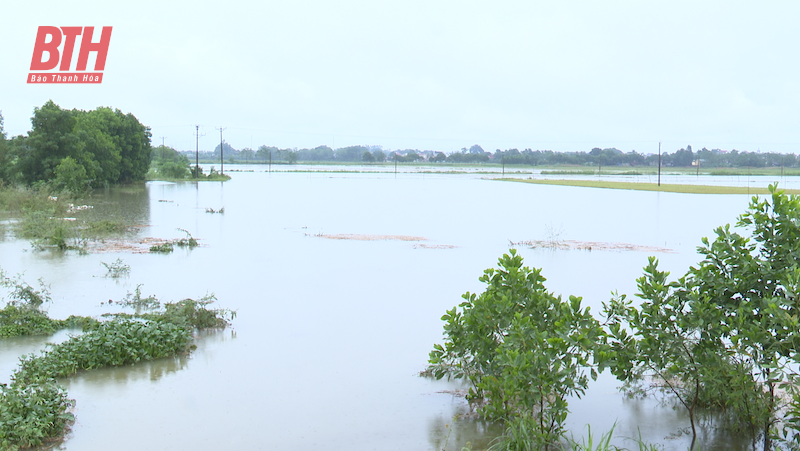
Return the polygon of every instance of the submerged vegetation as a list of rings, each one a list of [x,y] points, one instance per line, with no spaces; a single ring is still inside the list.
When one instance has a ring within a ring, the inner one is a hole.
[[[499,259],[499,269],[487,269],[480,280],[488,285],[482,294],[464,293],[464,302],[444,314],[444,344],[434,344],[426,373],[436,377],[463,378],[471,384],[467,398],[485,419],[503,421],[507,431],[492,448],[521,450],[556,449],[564,442],[563,425],[568,413],[567,396],[580,396],[597,373],[606,367],[629,388],[644,394],[642,382],[652,381],[655,387],[674,397],[688,413],[694,448],[698,433],[696,425],[699,410],[718,420],[713,426],[762,444],[762,449],[796,449],[800,443],[800,395],[797,388],[800,341],[800,320],[796,297],[800,287],[800,198],[769,186],[770,198],[753,198],[747,211],[738,218],[737,226],[751,234],[744,237],[726,225],[715,230],[715,239],[704,238],[698,250],[704,259],[678,280],[669,281],[669,273],[658,270],[658,261],[652,257],[637,282],[641,304],[635,305],[623,295],[613,297],[604,307],[602,324],[581,307],[581,299],[571,295],[568,302],[545,291],[540,270],[525,267],[514,249]]]
[[[24,282],[21,276],[9,278],[0,270],[0,284],[10,296],[0,313],[0,337],[51,334],[66,327],[83,329],[82,333],[40,352],[22,357],[18,369],[13,373],[10,384],[0,384],[0,449],[11,450],[36,446],[61,437],[74,419],[71,409],[74,403],[56,380],[79,372],[110,366],[119,366],[186,353],[193,349],[194,330],[226,327],[236,314],[232,310],[208,308],[216,299],[212,293],[198,300],[188,299],[162,305],[154,296],[141,297],[141,284],[119,304],[137,309],[135,314],[111,314],[102,321],[91,318],[72,316],[66,320],[52,320],[40,307],[51,299],[46,285],[40,280],[40,288],[36,289]],[[115,267],[122,267],[117,261]]]
[[[76,199],[68,192],[54,192],[45,185],[41,186],[37,189],[24,187],[11,187],[0,185],[0,212],[18,219],[13,221],[11,229],[16,236],[29,240],[36,250],[50,249],[83,251],[88,241],[101,239],[125,233],[130,226],[116,219],[98,219],[92,216],[86,216],[86,212],[93,208],[88,205],[75,205]]]
[[[173,252],[175,247],[185,248],[193,249],[199,245],[197,241],[187,230],[179,228],[177,229],[185,233],[186,237],[173,240],[154,245],[149,248],[149,251],[153,253],[169,253]]]

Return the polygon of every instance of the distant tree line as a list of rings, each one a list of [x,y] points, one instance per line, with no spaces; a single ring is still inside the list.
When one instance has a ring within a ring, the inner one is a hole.
[[[439,151],[411,149],[388,151],[379,146],[356,145],[334,149],[326,145],[310,148],[281,148],[263,145],[255,150],[248,148],[238,150],[224,142],[224,158],[228,162],[262,163],[333,162],[367,163],[404,162],[467,163],[472,164],[490,163],[514,165],[545,166],[571,165],[590,166],[658,166],[658,154],[644,154],[633,150],[627,153],[615,148],[594,148],[589,151],[565,152],[526,149],[521,151],[516,148],[487,152],[478,144],[449,154]],[[695,152],[690,145],[670,153],[665,151],[661,155],[661,165],[667,167],[689,167],[693,166],[710,167],[799,167],[800,163],[796,155],[770,152],[755,152],[701,148]],[[218,144],[213,152],[200,152],[200,158],[218,161],[220,147]],[[184,153],[194,155],[194,151]]]
[[[111,184],[143,180],[150,164],[151,152],[151,134],[149,128],[143,125],[131,114],[103,107],[88,111],[62,109],[51,100],[36,108],[31,119],[32,129],[27,136],[21,135],[8,139],[2,127],[2,116],[0,116],[0,182],[11,185],[32,185],[47,183],[74,191]]]

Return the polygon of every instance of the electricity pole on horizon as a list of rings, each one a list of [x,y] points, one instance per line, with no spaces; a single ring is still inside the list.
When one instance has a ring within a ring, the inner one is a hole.
[[[162,136],[161,139],[162,139],[161,154],[162,160],[164,159],[165,141],[165,137]]]
[[[222,135],[224,134],[222,132],[228,127],[219,127],[218,129],[220,132],[220,147],[221,163],[221,167],[220,174],[224,174],[224,158],[223,153],[224,155],[223,140]]]
[[[658,185],[660,188],[661,172],[661,141],[659,141],[659,145],[658,162]]]
[[[194,178],[199,178],[199,173],[200,175],[199,168],[199,137],[201,136],[199,133],[199,125],[196,125],[196,162]],[[205,137],[205,134],[201,135]]]

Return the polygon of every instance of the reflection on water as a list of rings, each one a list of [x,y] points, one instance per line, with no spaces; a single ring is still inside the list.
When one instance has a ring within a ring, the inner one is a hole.
[[[503,430],[502,425],[481,420],[471,412],[462,397],[452,397],[452,416],[436,415],[429,418],[427,427],[430,449],[440,451],[460,451],[465,448],[479,450],[488,448],[494,438],[502,434]]]
[[[698,260],[694,247],[717,226],[734,222],[747,206],[748,196],[690,195],[530,185],[479,180],[480,175],[283,173],[243,172],[224,183],[157,183],[99,192],[91,200],[91,215],[118,217],[143,225],[138,237],[180,238],[187,229],[202,246],[165,255],[128,253],[88,254],[25,251],[27,243],[12,240],[0,241],[0,266],[10,273],[24,272],[29,283],[42,276],[51,287],[54,302],[47,307],[52,317],[65,318],[71,314],[97,316],[120,307],[107,305],[107,299],[119,300],[141,283],[143,294],[156,294],[163,303],[215,292],[221,307],[239,311],[231,329],[198,338],[198,348],[191,356],[83,373],[68,381],[70,396],[77,400],[77,422],[63,447],[70,451],[165,449],[358,449],[439,450],[452,427],[446,447],[457,451],[469,441],[478,449],[500,432],[497,427],[476,420],[451,418],[469,410],[464,401],[440,391],[458,388],[458,383],[426,380],[415,375],[424,367],[433,344],[442,340],[442,313],[461,302],[461,294],[485,289],[477,278],[515,241],[547,239],[548,227],[561,227],[564,240],[625,243],[673,249],[674,253],[657,254],[661,267],[677,277]],[[649,253],[639,252],[521,249],[527,265],[543,269],[547,288],[558,294],[581,296],[596,314],[614,290],[632,295]],[[685,449],[686,437],[666,438],[689,424],[683,413],[650,400],[628,401],[615,389],[618,384],[607,372],[578,400],[571,400],[567,427],[580,437],[591,423],[592,431],[605,432],[617,421],[617,434],[664,444],[667,449]],[[0,378],[7,378],[20,355],[42,347],[43,339],[4,341],[0,349]],[[410,236],[426,238],[426,248],[404,241],[325,240],[314,234]],[[106,278],[103,265],[118,258],[132,267],[128,278],[117,280]],[[703,450],[731,446],[722,434],[705,439]],[[205,209],[223,207],[225,214],[208,214]]]
[[[102,189],[95,190],[86,202],[87,205],[93,205],[93,209],[85,211],[85,217],[95,219],[118,220],[130,225],[139,226],[149,224],[150,212],[150,202],[149,185],[142,183],[128,185],[109,187]]]

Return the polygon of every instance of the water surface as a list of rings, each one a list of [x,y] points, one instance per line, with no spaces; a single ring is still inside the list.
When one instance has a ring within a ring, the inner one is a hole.
[[[443,312],[461,301],[461,293],[483,291],[478,277],[509,249],[509,241],[544,239],[557,233],[560,239],[628,243],[672,249],[656,256],[676,277],[699,260],[694,248],[719,225],[734,222],[750,201],[747,196],[676,194],[506,183],[465,176],[402,173],[398,174],[266,173],[257,165],[253,172],[233,172],[231,182],[178,183],[150,182],[143,189],[111,189],[93,196],[94,215],[110,214],[141,225],[136,237],[180,238],[186,229],[202,246],[167,254],[34,252],[26,242],[10,239],[0,242],[0,266],[10,273],[24,272],[29,283],[42,276],[50,285],[54,300],[48,307],[51,316],[93,315],[121,310],[106,300],[118,300],[141,283],[143,295],[156,294],[163,302],[215,293],[220,306],[238,311],[232,329],[199,335],[198,349],[189,356],[84,373],[64,382],[76,401],[76,424],[62,448],[69,450],[211,449],[382,449],[415,450],[460,449],[466,441],[482,446],[498,429],[476,420],[451,420],[468,409],[461,398],[448,394],[460,384],[419,378],[433,344],[441,341]],[[631,295],[649,254],[641,252],[556,251],[520,248],[528,266],[541,267],[550,291],[578,295],[597,313],[614,290]],[[617,421],[617,434],[662,443],[669,449],[685,449],[688,437],[666,438],[689,425],[685,415],[652,401],[630,401],[618,393],[614,378],[605,373],[584,399],[571,401],[568,425],[579,437],[590,422],[594,431],[606,431]],[[18,356],[41,347],[46,338],[7,340],[0,351],[0,382],[7,381]],[[334,240],[318,236],[339,234],[422,236],[426,241],[374,240]],[[132,267],[129,277],[119,280],[106,278],[103,263],[119,258]],[[732,449],[722,440],[704,443],[703,449]],[[223,208],[224,214],[207,214],[205,208]]]

